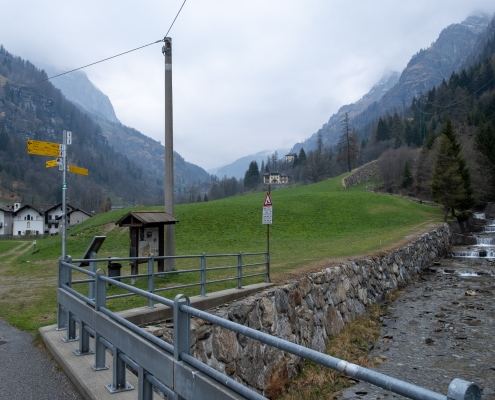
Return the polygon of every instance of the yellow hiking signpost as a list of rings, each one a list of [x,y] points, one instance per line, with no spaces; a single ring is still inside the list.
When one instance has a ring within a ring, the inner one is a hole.
[[[33,140],[27,140],[27,154],[39,155],[59,157],[61,156],[61,145],[57,143],[48,142]]]
[[[68,167],[68,171],[73,173],[83,175],[88,176],[88,172],[89,173],[88,169],[83,168],[75,166],[69,165]]]
[[[33,140],[27,140],[27,154],[56,157],[58,159],[46,161],[46,168],[50,168],[59,166],[59,170],[63,171],[62,190],[62,208],[63,212],[62,217],[62,259],[65,260],[66,256],[66,204],[67,196],[65,191],[67,190],[66,175],[66,171],[78,174],[88,176],[88,169],[67,165],[67,145],[72,145],[72,132],[63,130],[63,144]]]
[[[57,167],[58,165],[57,160],[48,160],[50,161],[46,161],[46,168],[48,168]]]

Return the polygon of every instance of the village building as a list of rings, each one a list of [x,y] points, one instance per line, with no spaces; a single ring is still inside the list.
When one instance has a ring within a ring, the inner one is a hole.
[[[263,183],[266,184],[287,184],[291,182],[291,177],[288,175],[282,173],[276,172],[272,172],[267,174],[263,174]]]
[[[22,205],[15,202],[13,206],[0,205],[0,223],[2,226],[0,229],[0,235],[12,235],[16,236],[33,235],[51,235],[60,234],[62,227],[62,222],[63,208],[62,204],[50,205]],[[92,216],[90,213],[67,204],[66,206],[67,218],[67,229],[84,221]]]
[[[0,204],[0,235],[12,235],[12,219],[13,207],[11,207]]]
[[[295,153],[289,153],[285,155],[285,162],[288,163],[293,163],[295,160],[297,156]]]

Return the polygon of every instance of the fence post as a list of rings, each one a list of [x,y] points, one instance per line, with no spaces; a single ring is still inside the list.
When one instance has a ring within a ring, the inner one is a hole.
[[[238,254],[238,289],[242,289],[242,254],[240,251]]]
[[[206,255],[204,251],[201,256],[201,297],[206,297]]]
[[[57,316],[57,330],[62,330],[66,329],[67,325],[67,311],[63,309],[60,303],[58,303]],[[65,273],[66,275],[66,267],[62,265],[62,261],[61,256],[58,261],[58,288],[60,289],[64,283],[66,285]]]
[[[91,299],[95,299],[95,282],[91,282],[89,285],[88,297]],[[94,272],[96,272],[97,268],[97,263],[94,261],[90,261],[89,264],[89,271]],[[93,251],[90,255],[89,259],[95,259],[97,258],[97,254]]]
[[[154,293],[154,256],[153,254],[149,254],[148,263],[148,292],[152,294]],[[148,308],[154,308],[154,300],[152,299],[148,299]]]

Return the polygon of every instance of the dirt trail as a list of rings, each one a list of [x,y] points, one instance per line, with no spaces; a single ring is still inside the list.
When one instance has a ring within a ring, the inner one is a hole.
[[[29,241],[21,241],[23,242],[19,242],[19,245],[13,249],[3,253],[0,253],[0,257],[5,257],[11,255],[17,255],[17,256],[21,255],[27,251],[28,251],[30,247],[27,244],[33,243]],[[25,248],[22,247],[26,246],[25,247]]]

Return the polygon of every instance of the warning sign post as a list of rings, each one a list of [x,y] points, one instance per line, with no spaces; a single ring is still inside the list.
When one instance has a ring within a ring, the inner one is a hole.
[[[267,282],[270,282],[270,236],[269,229],[272,222],[272,210],[273,206],[272,201],[270,196],[270,192],[269,190],[266,194],[265,200],[263,205],[262,220],[262,224],[267,226],[267,255],[268,253],[267,262],[267,273],[268,277]],[[268,189],[270,190],[270,185]]]

